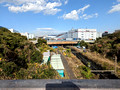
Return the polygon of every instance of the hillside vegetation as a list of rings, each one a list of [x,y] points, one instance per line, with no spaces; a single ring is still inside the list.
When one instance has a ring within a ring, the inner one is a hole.
[[[39,79],[47,79],[54,78],[56,75],[56,71],[49,66],[45,65],[40,65],[43,57],[41,52],[40,51],[36,49],[36,45],[33,44],[34,43],[29,42],[25,36],[22,36],[18,33],[11,33],[8,29],[4,28],[0,28],[0,79]],[[40,48],[39,44],[41,45],[43,43],[42,39],[41,41],[39,40],[40,43],[37,44],[38,47]],[[44,50],[44,47],[43,48]]]
[[[94,44],[89,46],[90,49],[93,53],[95,51],[99,53],[105,57],[111,59],[112,60],[114,56],[117,56],[119,62],[120,60],[120,32],[115,33],[111,34],[110,34],[104,37],[100,38],[97,39]]]

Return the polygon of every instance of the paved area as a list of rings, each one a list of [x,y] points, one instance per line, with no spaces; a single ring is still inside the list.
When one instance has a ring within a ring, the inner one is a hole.
[[[114,80],[116,79],[110,80],[46,80],[40,79],[38,80],[0,80],[0,90],[41,90],[39,89],[46,90],[68,90],[66,89],[73,90],[120,90],[120,80]]]

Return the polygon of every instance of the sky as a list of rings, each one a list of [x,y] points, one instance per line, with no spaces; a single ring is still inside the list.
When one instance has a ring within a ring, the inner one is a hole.
[[[33,33],[38,36],[50,34],[56,34],[69,31],[70,30],[73,28],[75,29],[82,28],[97,29],[98,32],[102,32],[106,31],[110,32],[114,32],[114,30],[119,29],[120,29],[120,0],[0,0],[0,25],[9,29],[12,28],[20,32],[25,33],[23,32]]]

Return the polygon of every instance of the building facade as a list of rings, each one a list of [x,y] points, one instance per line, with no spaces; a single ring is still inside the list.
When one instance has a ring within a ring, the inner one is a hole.
[[[27,39],[31,39],[35,38],[35,35],[34,34],[26,33],[28,32],[24,33],[19,33],[22,35],[27,37]]]
[[[73,29],[69,31],[68,34],[68,38],[73,38],[74,41],[74,39],[77,40],[96,40],[96,36],[97,32],[96,34],[96,29]]]

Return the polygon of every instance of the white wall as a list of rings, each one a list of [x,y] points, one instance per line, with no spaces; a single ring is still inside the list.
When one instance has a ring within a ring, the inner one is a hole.
[[[13,33],[20,33],[18,31],[13,29],[8,29]]]
[[[101,37],[102,34],[100,32],[98,36],[98,34],[96,30],[97,29],[73,29],[69,31],[65,34],[64,34],[57,38],[77,38],[79,41],[79,39],[84,40],[96,40],[97,37]]]
[[[27,37],[27,39],[33,39],[35,36],[36,35],[32,34],[25,32],[27,33],[19,33],[22,35]]]

